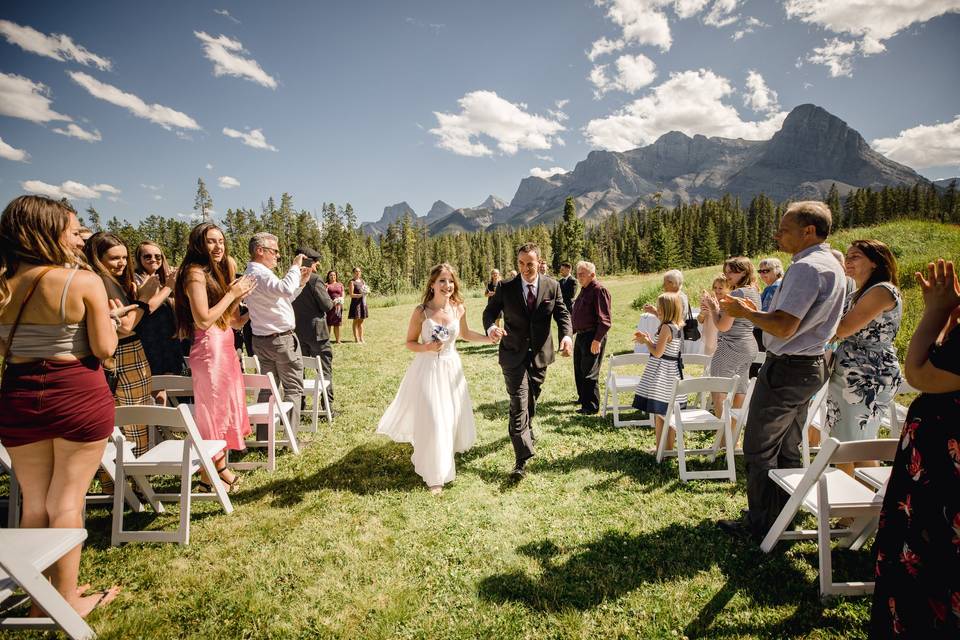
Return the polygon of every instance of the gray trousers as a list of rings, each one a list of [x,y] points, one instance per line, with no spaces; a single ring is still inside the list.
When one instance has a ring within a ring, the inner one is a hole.
[[[514,450],[516,462],[521,463],[535,455],[534,438],[532,427],[532,420],[536,412],[536,405],[546,374],[546,367],[540,368],[533,365],[533,355],[529,353],[527,357],[519,366],[510,368],[501,365],[508,395],[510,400],[508,430]]]
[[[779,468],[802,468],[801,450],[802,430],[810,401],[827,380],[823,358],[776,356],[768,352],[766,359],[758,374],[749,409],[744,439],[744,452],[747,474],[748,520],[752,532],[759,537],[764,536],[776,519],[787,500],[786,494],[768,478],[768,470]]]
[[[281,389],[283,400],[294,403],[290,421],[293,428],[298,430],[303,390],[303,366],[299,342],[294,333],[276,337],[253,336],[253,350],[259,360],[263,374],[272,373]],[[265,439],[266,429],[258,426],[257,435],[258,439]],[[269,398],[269,392],[260,392],[259,402],[266,402]]]

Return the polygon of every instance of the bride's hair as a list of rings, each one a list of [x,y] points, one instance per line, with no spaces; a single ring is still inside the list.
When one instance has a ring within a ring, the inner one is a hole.
[[[434,266],[431,270],[422,303],[425,307],[428,302],[432,299],[434,295],[432,287],[443,271],[447,271],[451,274],[454,285],[454,291],[450,298],[450,302],[454,304],[461,304],[463,301],[460,282],[455,269],[448,263],[444,262]]]

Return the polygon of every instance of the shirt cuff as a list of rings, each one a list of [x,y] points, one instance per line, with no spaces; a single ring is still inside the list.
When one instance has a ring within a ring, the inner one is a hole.
[[[491,331],[492,330],[498,326],[495,324],[491,324],[486,330],[486,335],[489,336]]]

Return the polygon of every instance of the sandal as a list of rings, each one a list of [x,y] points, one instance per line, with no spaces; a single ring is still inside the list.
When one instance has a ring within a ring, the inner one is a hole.
[[[228,493],[235,489],[239,485],[240,481],[240,477],[234,473],[232,480],[227,480],[223,474],[229,470],[225,465],[222,469],[216,469],[217,472],[220,479],[224,484]]]

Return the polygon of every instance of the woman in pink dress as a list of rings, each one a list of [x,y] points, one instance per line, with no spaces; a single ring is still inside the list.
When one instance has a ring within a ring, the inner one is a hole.
[[[238,304],[254,288],[254,281],[246,277],[236,278],[236,264],[229,255],[222,231],[214,223],[205,222],[194,227],[189,236],[187,252],[178,271],[175,292],[175,308],[180,336],[193,338],[190,354],[190,363],[194,385],[195,415],[198,428],[204,439],[225,440],[227,450],[245,450],[244,438],[251,433],[241,369],[235,349],[233,328],[241,328],[246,320],[239,312]],[[231,488],[237,483],[237,476],[228,470],[225,452],[214,461],[221,479]]]
[[[333,308],[326,312],[326,322],[329,328],[333,329],[335,336],[335,342],[340,344],[340,328],[342,324],[343,311],[344,285],[338,280],[338,273],[334,270],[327,272],[326,281],[327,292],[334,304]]]

